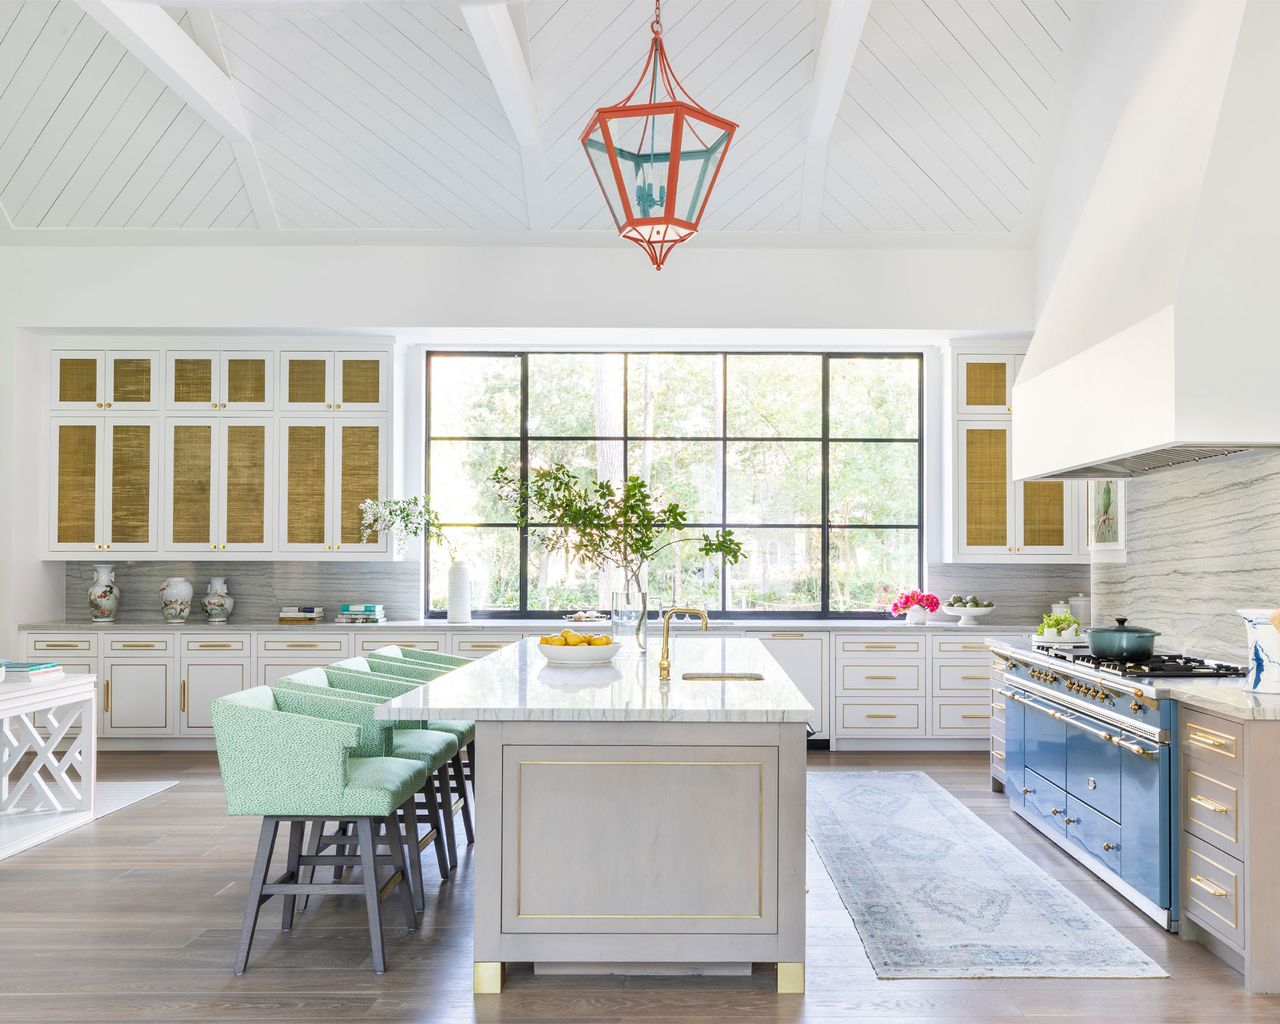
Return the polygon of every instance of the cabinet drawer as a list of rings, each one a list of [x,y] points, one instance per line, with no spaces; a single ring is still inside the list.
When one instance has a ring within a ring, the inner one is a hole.
[[[220,633],[208,635],[181,636],[183,654],[198,654],[205,657],[217,657],[240,658],[248,656],[252,650],[252,637],[249,633],[225,634]]]
[[[933,735],[938,736],[973,737],[987,737],[990,732],[991,707],[989,701],[973,702],[946,700],[933,701]]]
[[[1243,730],[1241,724],[1183,709],[1180,728],[1181,734],[1181,747],[1183,755],[1197,758],[1237,775],[1243,773]]]
[[[990,646],[980,639],[957,639],[934,636],[932,643],[932,649],[935,656],[949,656],[951,660],[955,660],[955,655],[964,658],[971,658],[985,662],[989,660]]]
[[[997,690],[993,690],[991,696],[991,701],[990,705],[991,709],[993,730],[997,722],[1003,726],[1006,720],[1006,710],[1003,696]]]
[[[862,737],[921,736],[925,735],[924,700],[920,699],[888,700],[876,702],[837,699],[837,735]]]
[[[367,635],[356,633],[355,638],[355,655],[364,656],[383,647],[392,645],[432,652],[445,653],[448,648],[448,634],[439,633],[428,636],[417,634],[400,635],[385,633]]]
[[[517,643],[523,639],[523,634],[493,634],[487,633],[481,636],[468,637],[454,635],[453,640],[453,648],[452,653],[465,656],[482,656],[504,647],[512,643]]]
[[[57,660],[60,655],[64,655],[68,652],[75,652],[82,656],[95,657],[98,652],[98,636],[95,632],[77,635],[45,634],[27,634],[26,651],[29,658],[35,661],[37,656],[44,660]]]
[[[991,738],[991,745],[990,749],[992,765],[997,766],[1003,771],[1007,759],[1004,738],[993,734]]]
[[[1028,768],[1024,774],[1024,779],[1022,791],[1024,798],[1024,807],[1028,815],[1044,824],[1052,830],[1065,834],[1066,796],[1064,791]]]
[[[889,654],[918,655],[925,653],[926,638],[921,635],[906,637],[899,637],[878,635],[866,636],[850,634],[841,634],[836,637],[836,657],[869,653],[881,655]]]
[[[148,655],[168,657],[174,653],[176,646],[176,638],[174,634],[130,634],[126,635],[110,635],[106,637],[105,654],[127,654],[134,657]]]
[[[1192,835],[1184,833],[1184,875],[1183,910],[1188,917],[1219,935],[1240,949],[1245,947],[1244,914],[1244,864]]]
[[[330,655],[328,662],[349,656],[350,638],[348,634],[328,633],[304,633],[300,631],[292,633],[270,633],[258,634],[257,649],[258,656],[289,655],[305,652],[315,652]]]
[[[838,667],[838,693],[855,694],[863,692],[888,691],[906,694],[924,694],[922,665],[916,664],[878,665],[843,662]]]
[[[935,662],[933,676],[934,693],[946,695],[952,693],[987,693],[991,686],[991,677],[986,668],[986,662],[971,664],[939,663]]]
[[[1228,853],[1238,857],[1242,852],[1240,785],[1242,779],[1208,764],[1189,758],[1184,762],[1183,777],[1183,821],[1186,831]]]
[[[1122,874],[1122,860],[1121,827],[1113,820],[1095,810],[1069,794],[1066,798],[1067,813],[1064,819],[1067,838],[1076,847],[1094,860],[1118,874]]]

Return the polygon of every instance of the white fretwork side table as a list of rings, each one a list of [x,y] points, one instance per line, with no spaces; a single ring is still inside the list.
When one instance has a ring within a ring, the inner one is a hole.
[[[37,683],[0,681],[0,860],[93,820],[96,773],[97,697],[96,676],[68,675],[53,681]]]

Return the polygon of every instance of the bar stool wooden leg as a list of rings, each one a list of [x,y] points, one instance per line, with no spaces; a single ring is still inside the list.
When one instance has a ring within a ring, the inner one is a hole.
[[[413,931],[417,928],[417,914],[404,852],[403,837],[398,814],[394,813],[385,820],[389,852],[393,870],[399,877],[398,886],[402,910],[408,930]]]
[[[415,797],[407,801],[401,808],[404,816],[405,846],[410,878],[416,910],[421,913],[425,911],[425,895],[421,861],[421,852],[419,848],[419,830]]]
[[[452,772],[455,778],[461,802],[460,808],[465,834],[469,845],[474,843],[474,834],[471,807],[471,801],[466,782],[461,753],[458,753],[451,761]]]
[[[297,883],[301,881],[299,863],[302,850],[303,836],[306,822],[300,819],[291,821],[286,868],[286,876],[289,883]],[[293,924],[296,902],[296,896],[290,894],[283,897],[281,928],[285,931],[290,930]]]
[[[440,799],[440,810],[444,828],[444,837],[450,869],[456,868],[458,863],[454,825],[453,805],[448,762],[440,766],[436,773],[436,779],[439,785]]]
[[[371,946],[375,972],[381,974],[385,972],[385,961],[380,908],[379,887],[377,878],[375,841],[371,818],[360,818],[355,820],[367,912]]]
[[[248,900],[234,967],[234,974],[242,975],[245,970],[261,905],[265,901],[263,891],[279,824],[279,818],[263,817],[258,846],[249,885]]]
[[[435,781],[433,777],[428,777],[427,781],[422,790],[426,804],[430,826],[435,833],[434,847],[436,851],[439,871],[442,879],[448,880],[450,871],[441,811],[436,793]]]
[[[318,856],[326,822],[323,818],[312,822],[311,828],[305,849],[305,854],[311,857]],[[301,872],[305,873],[301,880],[308,884],[314,884],[315,866],[312,864],[301,867]],[[309,905],[310,895],[304,895],[301,900],[300,909],[304,913]]]

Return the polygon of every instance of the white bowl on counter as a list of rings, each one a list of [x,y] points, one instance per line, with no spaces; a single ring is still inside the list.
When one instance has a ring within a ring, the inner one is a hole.
[[[941,605],[940,610],[950,615],[959,617],[958,626],[975,626],[979,624],[978,620],[996,610],[995,606],[978,607]]]
[[[608,664],[622,648],[615,642],[605,646],[559,646],[539,643],[536,648],[550,664],[576,666]]]

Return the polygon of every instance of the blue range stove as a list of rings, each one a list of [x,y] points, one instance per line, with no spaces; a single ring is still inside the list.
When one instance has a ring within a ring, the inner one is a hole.
[[[1168,930],[1177,931],[1177,842],[1178,818],[1176,747],[1169,739],[1177,735],[1177,705],[1166,689],[1173,682],[1220,680],[1238,685],[1245,668],[1178,656],[1156,655],[1147,662],[1126,664],[1095,659],[1084,648],[1037,648],[1028,643],[993,643],[993,652],[1003,667],[1001,693],[1005,709],[1005,789],[1012,809]]]

